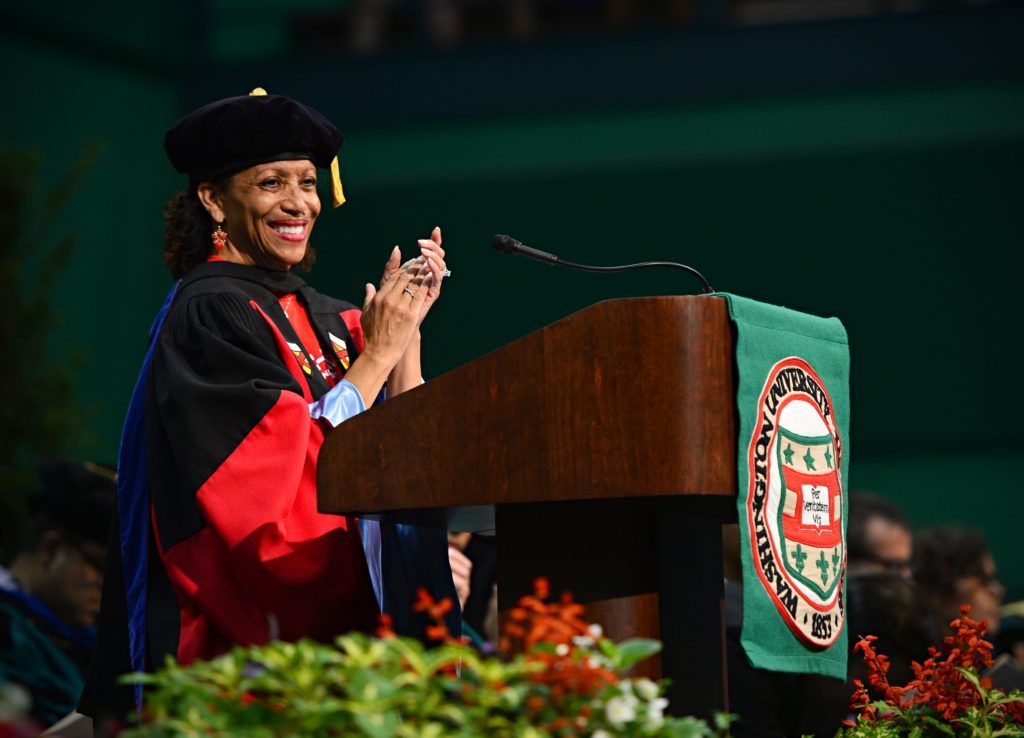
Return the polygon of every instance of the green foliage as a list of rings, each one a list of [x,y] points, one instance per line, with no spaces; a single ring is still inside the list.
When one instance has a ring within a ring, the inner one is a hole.
[[[859,709],[858,720],[839,733],[839,738],[991,738],[998,736],[1024,736],[1024,692],[1017,690],[1007,694],[991,687],[990,679],[979,676],[979,670],[992,665],[992,644],[984,639],[987,624],[969,617],[970,605],[961,606],[961,616],[950,622],[952,634],[943,639],[946,655],[937,647],[930,648],[930,657],[912,666],[916,677],[904,686],[893,685],[888,681],[889,659],[874,648],[875,635],[861,638],[854,649],[864,654],[870,688],[885,698],[871,701],[867,687],[857,679],[853,702]]]
[[[170,660],[159,673],[130,675],[126,680],[146,684],[147,694],[144,722],[121,733],[124,738],[178,738],[277,737],[366,736],[370,738],[434,738],[445,737],[550,738],[557,736],[660,736],[666,738],[714,738],[724,734],[730,717],[718,716],[714,727],[699,719],[664,717],[663,686],[644,679],[617,679],[588,695],[541,673],[549,667],[527,654],[506,661],[483,657],[466,644],[450,642],[429,649],[412,639],[351,634],[336,639],[336,647],[305,641],[236,649],[219,659],[183,667]],[[652,641],[601,642],[577,645],[566,657],[595,670],[609,669],[613,663],[627,664],[661,646]],[[555,654],[550,644],[539,644],[531,653]]]
[[[75,248],[76,236],[73,230],[55,233],[55,222],[99,154],[99,145],[90,145],[51,189],[40,192],[38,156],[28,151],[0,148],[0,247],[0,313],[0,354],[4,361],[4,382],[0,384],[0,494],[1,557],[11,556],[16,536],[27,516],[27,495],[34,482],[33,462],[37,455],[60,454],[64,440],[82,428],[73,393],[74,356],[67,349],[55,350],[53,333],[58,321],[51,301],[58,277]]]

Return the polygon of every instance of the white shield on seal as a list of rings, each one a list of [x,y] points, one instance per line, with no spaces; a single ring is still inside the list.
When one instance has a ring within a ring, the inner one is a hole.
[[[777,528],[785,567],[790,576],[813,593],[811,598],[824,602],[831,599],[840,578],[844,561],[842,526],[842,493],[834,438],[811,402],[795,396],[779,410],[779,432],[776,438],[774,459],[781,483]]]

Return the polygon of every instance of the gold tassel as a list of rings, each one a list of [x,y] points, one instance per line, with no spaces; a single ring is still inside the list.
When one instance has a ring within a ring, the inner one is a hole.
[[[334,207],[338,207],[346,201],[340,177],[340,171],[338,158],[336,155],[330,164],[333,202]]]

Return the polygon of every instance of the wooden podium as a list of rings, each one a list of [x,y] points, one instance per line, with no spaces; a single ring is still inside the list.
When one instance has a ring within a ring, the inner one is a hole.
[[[629,298],[598,303],[430,381],[338,426],[323,445],[318,466],[320,510],[329,513],[364,514],[400,510],[404,521],[471,531],[497,531],[499,607],[504,611],[528,591],[535,576],[548,576],[555,594],[568,588],[611,637],[647,636],[663,640],[659,671],[674,681],[668,692],[672,713],[705,715],[727,707],[725,693],[721,524],[736,521],[736,434],[734,340],[726,300],[714,296]],[[658,677],[658,662],[645,672]]]

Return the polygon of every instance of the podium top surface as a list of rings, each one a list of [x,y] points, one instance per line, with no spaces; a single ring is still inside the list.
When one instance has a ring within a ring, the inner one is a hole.
[[[319,506],[322,512],[357,514],[389,510],[681,495],[733,496],[737,493],[734,340],[725,299],[704,296],[615,299],[595,304],[453,370],[339,425],[328,437],[318,459]]]

